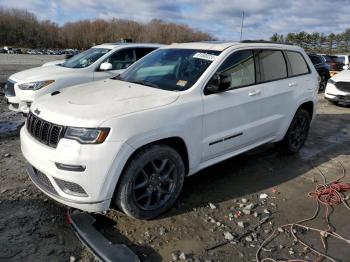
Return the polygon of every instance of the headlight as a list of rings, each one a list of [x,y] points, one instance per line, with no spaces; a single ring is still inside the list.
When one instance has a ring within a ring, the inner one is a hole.
[[[328,83],[335,85],[336,83],[336,81],[335,81],[330,78],[329,80],[328,78]]]
[[[76,140],[81,143],[84,144],[99,144],[105,141],[106,137],[107,137],[110,130],[109,128],[84,128],[68,127],[65,132],[65,138],[68,138]]]
[[[22,90],[37,90],[49,85],[56,81],[53,80],[48,80],[44,81],[32,82],[28,83],[20,84],[17,86]]]

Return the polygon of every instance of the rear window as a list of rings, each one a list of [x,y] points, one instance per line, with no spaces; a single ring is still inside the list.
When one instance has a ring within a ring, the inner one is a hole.
[[[343,57],[339,57],[335,58],[336,61],[340,63],[345,64],[345,57],[341,56]]]
[[[289,63],[289,68],[288,72],[289,76],[295,76],[309,73],[309,69],[306,62],[301,53],[297,52],[290,51],[286,51],[286,53]]]
[[[321,58],[315,55],[309,55],[310,60],[311,60],[314,65],[321,64],[322,62]]]
[[[255,56],[257,63],[257,82],[264,82],[281,79],[287,77],[287,72],[286,63],[282,52],[277,50],[260,50],[255,52]]]

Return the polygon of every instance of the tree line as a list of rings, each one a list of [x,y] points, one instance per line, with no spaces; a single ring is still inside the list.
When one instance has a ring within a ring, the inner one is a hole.
[[[75,22],[68,22],[61,26],[49,20],[41,21],[32,13],[25,10],[2,8],[0,6],[0,46],[11,46],[25,48],[63,48],[86,49],[93,45],[108,42],[116,42],[122,39],[132,39],[133,42],[150,42],[167,44],[175,42],[182,42],[212,40],[214,39],[210,34],[194,29],[186,25],[167,22],[155,19],[147,23],[141,23],[129,20],[113,18],[108,20],[99,19],[91,20],[83,20]]]
[[[350,51],[350,27],[343,32],[338,34],[331,33],[327,35],[326,34],[317,32],[311,33],[304,32],[304,31],[296,33],[289,33],[285,35],[276,33],[271,36],[270,40],[274,42],[278,42],[282,43],[285,42],[298,45],[309,51],[325,53],[331,53],[329,54],[336,53],[344,52],[346,53]]]

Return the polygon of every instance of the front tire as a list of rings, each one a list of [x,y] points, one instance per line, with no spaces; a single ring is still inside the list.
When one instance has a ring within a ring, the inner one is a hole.
[[[177,151],[166,145],[152,145],[144,148],[134,156],[128,164],[121,177],[118,184],[113,201],[124,213],[131,217],[139,219],[151,219],[157,217],[171,207],[177,199],[181,191],[183,185],[185,174],[185,170],[183,160]]]
[[[281,142],[279,144],[283,152],[289,154],[294,154],[298,152],[303,146],[304,145],[308,135],[311,120],[311,116],[307,110],[300,108],[296,113],[289,127],[285,136]]]

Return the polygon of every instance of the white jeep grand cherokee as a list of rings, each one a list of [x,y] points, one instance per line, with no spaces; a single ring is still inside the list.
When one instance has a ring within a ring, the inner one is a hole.
[[[118,77],[68,88],[42,97],[33,103],[25,125],[21,131],[21,146],[23,154],[30,164],[27,171],[33,182],[45,193],[54,199],[66,205],[90,212],[106,211],[110,206],[118,207],[132,218],[149,219],[157,216],[169,208],[179,196],[185,177],[193,174],[204,168],[268,142],[277,142],[286,151],[292,153],[298,152],[307,138],[310,123],[316,112],[318,84],[318,75],[309,58],[300,47],[266,43],[247,42],[235,43],[202,42],[196,43],[173,44],[159,49],[135,63]]]

